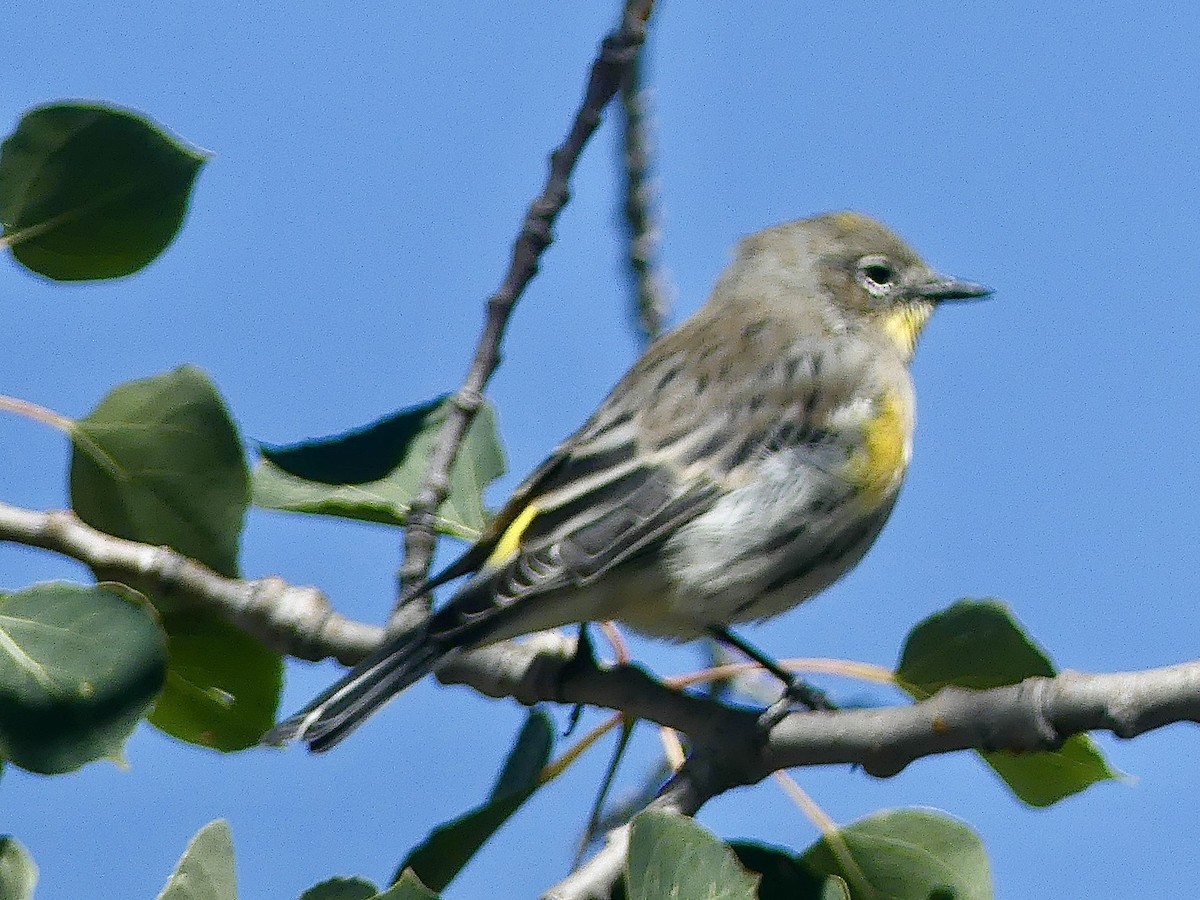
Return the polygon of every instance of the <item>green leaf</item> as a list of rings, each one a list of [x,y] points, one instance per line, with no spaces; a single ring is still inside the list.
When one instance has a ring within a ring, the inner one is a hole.
[[[81,519],[101,531],[131,540],[154,544],[164,544],[228,577],[236,577],[239,541],[249,497],[248,475],[238,434],[218,393],[204,372],[186,365],[164,375],[128,382],[112,390],[90,415],[75,423],[70,478],[72,506]]]
[[[961,601],[921,622],[909,633],[896,673],[898,684],[915,699],[924,700],[949,684],[975,690],[1015,684],[1033,676],[1052,677],[1057,671],[1045,651],[1026,633],[1005,605],[996,601]],[[1020,753],[1001,751],[980,753],[984,759],[1023,802],[1038,807],[1048,806],[1095,783],[1117,777],[1089,735],[1074,735],[1055,751]]]
[[[158,900],[236,900],[236,879],[231,834],[227,821],[217,819],[205,826],[192,839],[163,890],[158,896]]]
[[[280,656],[214,613],[203,610],[186,610],[169,613],[163,621],[169,637],[170,665],[166,685],[148,719],[152,724],[180,740],[227,752],[255,747],[264,733],[273,725],[282,686],[283,666]]]
[[[744,868],[760,876],[757,894],[758,900],[825,900],[825,884],[829,879],[814,874],[801,864],[795,853],[787,849],[746,841],[731,841],[729,845]]]
[[[435,828],[421,845],[413,849],[397,869],[397,877],[407,869],[412,869],[424,884],[436,892],[443,890],[483,845],[540,786],[539,775],[549,760],[553,742],[553,727],[545,713],[535,710],[530,713],[506,761],[487,801],[464,815]]]
[[[283,447],[262,447],[264,458],[253,477],[253,502],[260,507],[341,517],[404,526],[412,502],[424,476],[427,461],[452,405],[447,399],[441,399],[406,409],[360,429],[326,438]],[[469,540],[477,537],[489,520],[481,497],[485,487],[505,472],[504,456],[497,437],[494,411],[485,403],[471,424],[451,471],[449,495],[438,512],[436,527],[442,533]]]
[[[690,818],[648,810],[632,820],[625,886],[627,900],[675,900],[679,898],[702,900],[755,900],[759,876],[746,872],[730,848]]]
[[[11,244],[16,260],[31,270],[54,280],[89,280],[126,276],[146,266],[165,250],[179,230],[188,205],[193,182],[207,157],[133,112],[96,104],[69,103],[44,106],[28,111],[0,149],[0,220],[4,225],[4,243]]]
[[[437,893],[428,889],[411,870],[406,869],[400,875],[397,881],[387,890],[375,896],[371,900],[438,900]]]
[[[203,372],[186,366],[166,374],[123,384],[110,392],[93,412],[74,426],[71,472],[72,503],[80,518],[106,533],[154,545],[164,544],[228,577],[237,577],[240,537],[249,496],[249,479],[238,434],[217,391]],[[153,584],[134,584],[145,591],[161,612],[170,641],[170,670],[166,688],[150,719],[157,727],[182,740],[226,751],[251,747],[273,722],[282,682],[281,657],[226,623],[217,613],[185,607],[154,592]]]
[[[316,885],[308,890],[301,896],[300,900],[371,900],[377,896],[379,892],[377,887],[364,879],[336,877]]]
[[[824,838],[805,851],[800,862],[818,877],[835,876],[848,884],[854,897],[874,897],[880,900],[992,900],[993,889],[988,859],[978,836],[962,822],[932,810],[904,809],[876,813],[838,831],[836,839]]]
[[[107,758],[121,760],[124,743],[163,686],[167,665],[166,640],[150,606],[122,585],[106,584],[89,587],[57,582],[37,585],[14,594],[0,594],[0,755],[27,770],[47,774],[69,772],[94,759]]]
[[[24,846],[12,836],[2,836],[0,840],[0,898],[7,900],[33,900],[35,887],[38,879],[38,869],[32,858]]]

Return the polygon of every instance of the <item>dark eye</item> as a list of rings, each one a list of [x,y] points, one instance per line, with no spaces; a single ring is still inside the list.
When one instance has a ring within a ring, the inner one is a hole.
[[[882,264],[874,264],[863,268],[863,274],[868,280],[880,286],[887,286],[891,284],[894,277],[894,273],[890,267]]]
[[[875,256],[870,256],[859,261],[857,271],[858,279],[863,288],[875,297],[881,297],[889,293],[894,286],[896,278],[896,272],[890,261],[883,257]]]

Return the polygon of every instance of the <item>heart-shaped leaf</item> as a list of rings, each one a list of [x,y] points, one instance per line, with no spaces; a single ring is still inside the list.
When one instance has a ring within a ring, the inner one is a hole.
[[[1010,610],[1000,602],[963,600],[919,623],[908,635],[896,673],[897,683],[917,700],[925,699],[947,685],[979,689],[1015,684],[1034,676],[1050,677],[1057,673],[1052,661],[1013,617]],[[1117,778],[1090,736],[1074,735],[1055,751],[1016,753],[1005,751],[987,752],[980,754],[1008,785],[1020,800],[1037,807],[1045,807],[1101,781]]]

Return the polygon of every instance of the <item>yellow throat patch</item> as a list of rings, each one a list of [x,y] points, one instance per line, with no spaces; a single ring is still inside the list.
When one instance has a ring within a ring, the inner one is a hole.
[[[883,315],[881,322],[884,331],[896,346],[905,360],[911,360],[918,338],[933,313],[934,305],[929,302],[918,302],[900,305],[892,308]]]
[[[848,480],[861,489],[873,500],[880,499],[896,485],[907,467],[911,454],[912,415],[897,394],[887,394],[879,405],[877,414],[864,425],[863,445],[851,456],[848,465]]]

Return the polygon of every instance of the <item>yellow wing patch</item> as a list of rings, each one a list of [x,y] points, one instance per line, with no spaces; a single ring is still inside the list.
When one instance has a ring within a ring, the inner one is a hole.
[[[503,533],[485,563],[483,568],[497,568],[504,565],[516,556],[520,549],[520,542],[524,533],[541,510],[534,504],[530,504],[524,508]]]
[[[865,424],[863,445],[851,456],[848,467],[849,481],[862,488],[872,498],[879,498],[893,487],[904,473],[911,455],[911,437],[912,421],[910,412],[896,394],[889,394],[883,400],[878,414]]]

